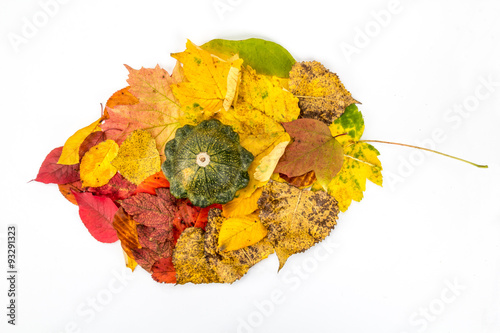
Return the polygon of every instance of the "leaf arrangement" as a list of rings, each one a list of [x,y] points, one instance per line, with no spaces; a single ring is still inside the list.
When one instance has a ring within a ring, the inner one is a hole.
[[[52,150],[42,164],[36,181],[57,184],[62,194],[72,203],[78,205],[81,219],[92,236],[101,242],[110,243],[120,240],[128,266],[133,270],[137,264],[150,273],[155,281],[169,283],[231,283],[241,278],[250,267],[273,253],[278,256],[280,270],[289,256],[306,250],[327,237],[336,224],[339,211],[345,212],[353,201],[361,201],[367,180],[382,186],[381,165],[376,148],[361,140],[365,123],[354,99],[335,75],[317,61],[297,62],[281,45],[258,39],[240,41],[214,40],[198,47],[188,40],[185,52],[171,54],[178,61],[171,74],[159,67],[135,69],[129,68],[128,86],[114,93],[109,99],[99,119],[74,133],[63,146]]]

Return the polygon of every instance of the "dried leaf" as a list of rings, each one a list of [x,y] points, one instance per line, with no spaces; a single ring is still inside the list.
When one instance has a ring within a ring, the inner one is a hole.
[[[299,104],[301,111],[301,117],[317,119],[329,125],[342,114],[347,106],[354,103],[358,103],[345,88],[336,74],[331,72],[320,63],[316,61],[298,62],[294,64],[290,73],[289,87],[291,92],[299,98]]]
[[[74,182],[80,180],[79,169],[80,166],[78,164],[68,165],[63,165],[57,163],[62,153],[63,147],[59,147],[52,150],[47,156],[43,162],[35,179],[35,181],[41,182],[47,184],[51,183],[60,184],[66,184]]]
[[[98,187],[107,184],[112,177],[116,174],[117,170],[110,162],[118,155],[119,147],[115,141],[111,140],[106,140],[93,147],[83,156],[80,167],[80,176],[82,180],[82,187]]]
[[[293,177],[289,177],[284,174],[279,174],[280,177],[291,185],[295,186],[301,189],[306,188],[310,186],[317,180],[314,171],[310,171],[300,176]]]
[[[156,148],[156,142],[147,131],[137,130],[130,135],[120,147],[116,157],[112,160],[111,164],[118,169],[118,170],[126,179],[135,184],[139,184],[147,178],[161,170],[161,164],[159,152]]]
[[[117,232],[113,227],[114,216],[118,209],[118,208],[110,198],[95,196],[90,193],[79,193],[73,192],[79,207],[79,214],[82,221],[93,237],[97,240],[104,243],[112,243],[118,240]]]
[[[314,192],[298,189],[285,183],[269,182],[264,188],[262,195],[259,200],[260,216],[261,221],[268,230],[267,238],[273,245],[280,262],[279,270],[281,269],[290,255],[304,251],[325,238],[335,226],[338,213],[338,208],[336,200],[324,192]]]
[[[186,229],[181,235],[173,252],[172,259],[176,272],[176,279],[178,284],[193,283],[197,284],[204,283],[216,283],[220,282],[218,277],[206,258],[204,248],[204,236],[205,232],[201,229],[192,227]]]
[[[136,195],[122,201],[122,206],[128,214],[132,215],[135,221],[149,227],[161,228],[169,230],[172,229],[173,221],[177,213],[176,200],[170,193],[168,189],[164,188],[158,188],[156,191],[157,195],[152,195],[145,193],[139,193]]]
[[[136,223],[131,216],[126,213],[122,207],[120,207],[115,214],[113,220],[113,227],[116,231],[119,240],[120,240],[123,251],[125,252],[127,256],[133,259],[133,250],[137,250],[141,247],[139,243],[137,230]]]
[[[222,225],[219,233],[218,250],[224,252],[237,250],[254,244],[263,239],[267,234],[267,230],[261,222],[258,213],[254,213],[249,215],[243,216],[232,217],[225,220]]]

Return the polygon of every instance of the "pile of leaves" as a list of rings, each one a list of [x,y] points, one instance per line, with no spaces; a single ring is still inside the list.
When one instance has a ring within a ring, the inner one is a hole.
[[[51,151],[42,164],[35,181],[58,184],[60,192],[79,209],[81,220],[94,238],[105,243],[121,242],[127,266],[134,270],[137,264],[150,273],[155,281],[169,283],[231,283],[241,278],[251,266],[273,253],[278,256],[280,270],[289,256],[306,250],[327,237],[336,224],[339,211],[345,212],[353,200],[358,201],[362,199],[367,179],[382,186],[381,166],[376,148],[361,140],[365,123],[354,99],[335,74],[316,61],[298,62],[279,44],[258,39],[234,41],[217,39],[200,46],[188,41],[184,52],[171,54],[178,61],[171,74],[161,67],[133,69],[128,66],[128,86],[114,93],[96,121],[77,131],[62,146]],[[238,191],[232,201],[203,208],[194,206],[189,200],[176,198],[170,193],[169,182],[161,171],[165,144],[174,138],[177,129],[185,125],[195,125],[207,119],[217,119],[239,134],[241,146],[253,154],[254,159],[248,170],[249,185]]]

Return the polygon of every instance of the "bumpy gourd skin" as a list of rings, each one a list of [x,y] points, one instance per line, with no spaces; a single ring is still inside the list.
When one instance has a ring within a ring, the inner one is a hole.
[[[231,127],[223,124],[217,120],[213,119],[204,121],[196,126],[186,125],[176,131],[175,138],[167,143],[165,147],[166,160],[162,165],[162,170],[170,184],[170,191],[177,198],[188,198],[196,206],[205,207],[215,203],[223,204],[232,200],[237,190],[246,187],[249,181],[248,168],[254,158],[252,154],[240,145],[238,134],[233,131]]]

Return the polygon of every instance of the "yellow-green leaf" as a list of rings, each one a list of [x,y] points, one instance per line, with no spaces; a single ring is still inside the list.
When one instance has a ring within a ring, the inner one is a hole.
[[[83,187],[99,187],[107,184],[112,177],[116,174],[117,170],[110,162],[117,156],[119,149],[118,144],[112,140],[106,140],[91,148],[85,154],[82,159],[80,167],[80,179],[81,177]]]
[[[159,171],[161,167],[160,156],[158,151],[156,148],[156,142],[149,132],[141,130],[136,130],[129,136],[121,146],[116,157],[112,162],[112,163],[125,178],[131,182],[138,185],[148,177]]]
[[[267,230],[260,221],[258,213],[255,213],[245,216],[232,217],[224,221],[221,227],[218,242],[218,247],[220,251],[233,251],[255,244],[264,238],[267,234]]]

